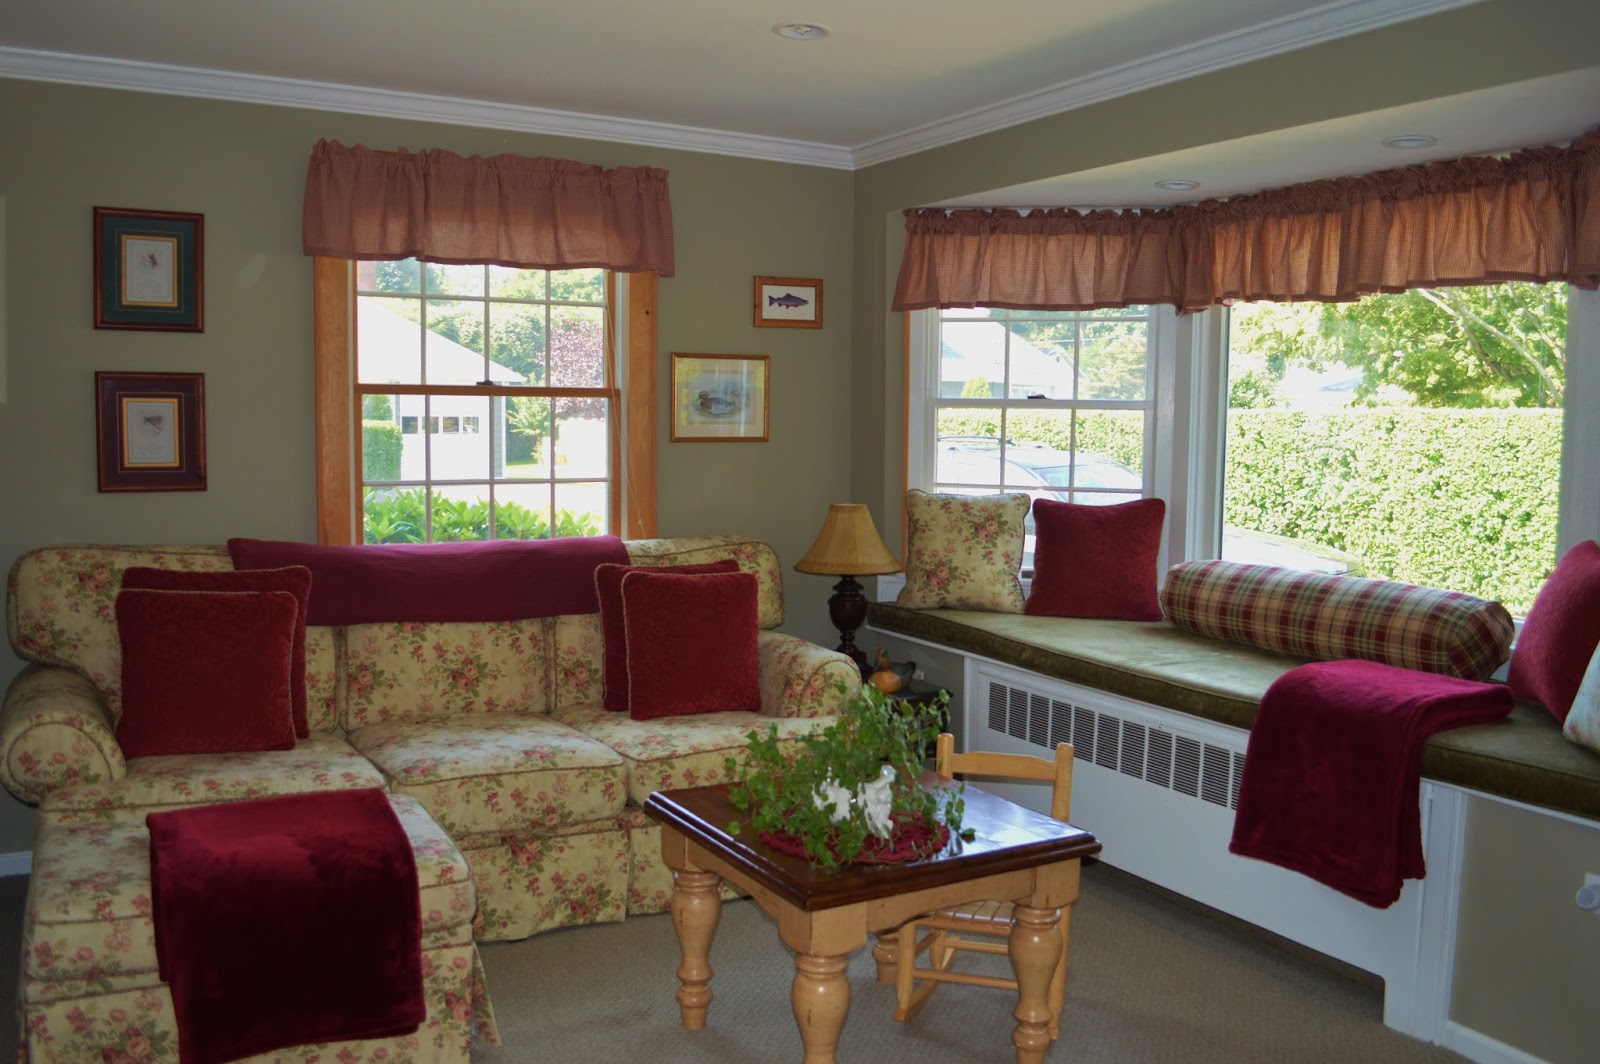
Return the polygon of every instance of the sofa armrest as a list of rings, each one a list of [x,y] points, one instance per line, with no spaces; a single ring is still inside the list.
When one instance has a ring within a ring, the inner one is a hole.
[[[761,714],[774,717],[818,717],[836,715],[860,690],[862,682],[858,666],[846,655],[796,637],[774,631],[760,631],[758,648],[761,702]]]
[[[104,783],[126,776],[126,762],[114,735],[115,727],[103,698],[89,680],[68,668],[30,665],[12,681],[0,710],[0,781],[17,799],[36,805],[49,793],[85,783]]]

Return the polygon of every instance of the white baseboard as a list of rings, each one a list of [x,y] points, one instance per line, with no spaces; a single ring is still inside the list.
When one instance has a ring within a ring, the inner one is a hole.
[[[31,850],[22,852],[0,853],[0,877],[6,877],[31,874]]]
[[[1441,1044],[1465,1056],[1478,1064],[1546,1064],[1542,1059],[1453,1021],[1447,1021]]]

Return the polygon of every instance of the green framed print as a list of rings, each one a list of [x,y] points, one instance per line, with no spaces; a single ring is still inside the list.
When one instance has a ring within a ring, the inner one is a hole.
[[[203,214],[95,207],[93,213],[94,241],[94,328],[203,332],[203,272],[204,218]]]

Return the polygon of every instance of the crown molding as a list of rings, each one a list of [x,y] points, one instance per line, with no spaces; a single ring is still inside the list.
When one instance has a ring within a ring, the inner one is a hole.
[[[847,170],[861,168],[1183,79],[1473,3],[1480,0],[1337,0],[1309,12],[1275,19],[1234,33],[1221,35],[858,145],[849,147],[583,113],[330,83],[0,46],[0,76],[175,95],[415,120],[608,141]]]
[[[845,147],[679,125],[399,91],[0,46],[0,76],[164,94],[369,115],[616,142],[839,169],[852,169],[851,153]]]
[[[1302,14],[1281,17],[1243,30],[1213,37],[1040,90],[855,146],[851,153],[854,167],[858,169],[1096,103],[1263,58],[1479,2],[1475,0],[1339,0]]]

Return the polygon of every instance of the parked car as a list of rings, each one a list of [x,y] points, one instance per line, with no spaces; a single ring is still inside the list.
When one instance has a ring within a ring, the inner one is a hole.
[[[1102,504],[1131,500],[1140,496],[1144,487],[1141,473],[1104,455],[1088,452],[1069,453],[1034,441],[1006,441],[1003,481],[1000,477],[1000,440],[992,436],[945,436],[938,439],[936,478],[940,485],[956,488],[993,487],[1003,482],[1008,490],[1024,491],[1029,497]],[[1224,560],[1273,565],[1330,575],[1363,575],[1367,568],[1357,556],[1309,541],[1225,524],[1221,555]],[[1026,554],[1031,558],[1034,528],[1031,512],[1027,522]]]

